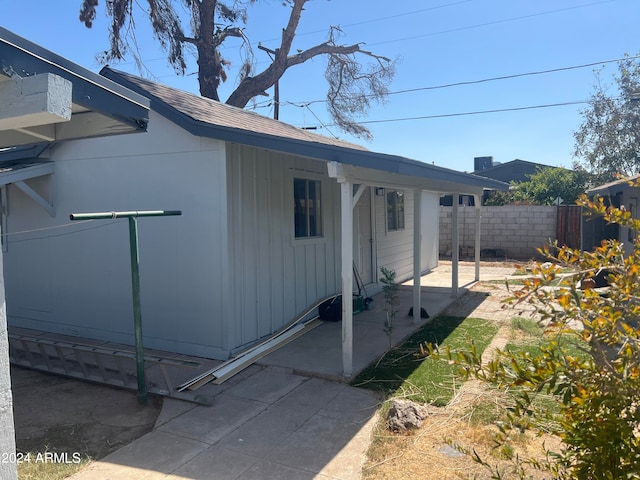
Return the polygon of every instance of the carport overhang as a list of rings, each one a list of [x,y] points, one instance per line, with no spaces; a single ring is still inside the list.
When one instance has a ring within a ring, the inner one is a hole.
[[[47,211],[51,216],[55,215],[53,199],[36,191],[28,182],[37,177],[46,177],[49,183],[53,182],[54,163],[38,158],[53,143],[69,140],[146,131],[149,117],[149,100],[112,81],[83,68],[5,29],[0,27],[0,187],[13,184]],[[51,184],[47,191],[54,191]]]
[[[149,100],[105,78],[79,66],[5,29],[0,27],[0,149],[42,142],[54,142],[66,140],[143,131],[147,128],[149,113]]]
[[[475,243],[475,281],[479,281],[480,271],[480,209],[483,192],[486,188],[504,190],[509,188],[508,184],[477,176],[454,171],[397,157],[391,157],[381,154],[369,154],[371,167],[341,163],[334,161],[328,163],[328,175],[340,184],[341,192],[341,262],[342,298],[347,299],[352,297],[353,273],[353,210],[366,187],[377,187],[412,190],[414,195],[413,227],[413,291],[412,304],[413,312],[421,312],[421,272],[422,192],[427,191],[453,195],[452,236],[452,276],[451,295],[457,297],[459,293],[458,277],[459,267],[458,201],[460,195],[469,195],[474,197],[476,218]],[[353,304],[349,301],[342,301],[342,342],[343,376],[349,379],[353,374]],[[414,314],[414,323],[419,323],[421,319],[419,314]]]

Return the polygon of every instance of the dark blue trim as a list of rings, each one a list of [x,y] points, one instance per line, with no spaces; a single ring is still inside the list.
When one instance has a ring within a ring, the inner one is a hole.
[[[146,130],[148,122],[148,116],[149,102],[147,98],[130,91],[120,85],[75,64],[5,29],[0,26],[0,73],[9,76],[16,74],[21,77],[25,77],[45,73],[52,73],[73,82],[72,97],[72,102],[115,119],[128,125],[138,130]]]

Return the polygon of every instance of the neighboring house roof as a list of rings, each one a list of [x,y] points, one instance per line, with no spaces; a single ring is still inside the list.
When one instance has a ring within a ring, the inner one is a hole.
[[[151,99],[151,108],[194,135],[219,139],[226,141],[348,165],[373,169],[404,175],[484,188],[505,189],[509,187],[504,183],[473,175],[448,169],[398,156],[372,152],[359,145],[319,135],[255,113],[150,81],[131,74],[105,67],[99,72],[106,77]]]
[[[50,142],[75,138],[82,138],[147,130],[149,103],[148,99],[88,70],[5,29],[0,27],[0,86],[7,86],[12,80],[15,82],[45,74],[52,74],[71,83],[71,115],[68,121],[46,125],[34,128],[11,128],[0,132],[0,148],[46,141]]]
[[[629,183],[640,179],[640,174],[638,174],[633,176],[624,178],[603,184],[603,185],[597,186],[587,190],[586,194],[592,196],[599,195],[615,195],[632,187]]]
[[[509,183],[513,181],[518,182],[529,181],[529,176],[536,173],[538,169],[545,168],[554,168],[547,165],[541,164],[518,159],[503,163],[481,170],[474,171],[473,174]]]

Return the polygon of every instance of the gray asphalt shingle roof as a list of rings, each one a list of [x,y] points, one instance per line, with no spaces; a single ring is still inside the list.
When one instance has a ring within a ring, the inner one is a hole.
[[[449,169],[399,156],[369,151],[363,146],[313,133],[255,113],[150,81],[131,74],[104,67],[100,74],[150,99],[151,108],[194,135],[222,140],[321,160],[370,169],[417,179],[427,179],[431,182],[444,182],[442,187],[452,188],[456,185],[507,190],[508,184],[495,180]]]
[[[152,96],[151,100],[157,99],[172,107],[176,112],[191,118],[193,121],[250,132],[303,141],[362,150],[368,150],[359,145],[324,136],[260,115],[256,113],[193,94],[148,80],[131,74],[105,67],[100,74],[110,77],[114,74],[146,93]]]

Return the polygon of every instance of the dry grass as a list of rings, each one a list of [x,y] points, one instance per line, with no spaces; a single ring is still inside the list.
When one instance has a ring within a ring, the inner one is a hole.
[[[419,430],[406,434],[393,434],[387,428],[382,419],[376,427],[363,471],[363,479],[368,480],[407,480],[490,479],[495,478],[495,468],[499,470],[502,479],[522,478],[513,470],[517,459],[533,458],[541,461],[546,458],[546,450],[557,451],[561,445],[558,438],[550,435],[537,436],[530,432],[526,433],[512,432],[501,446],[496,440],[501,433],[495,424],[504,417],[509,401],[505,395],[475,380],[469,380],[457,389],[451,401],[444,407],[430,406],[430,413]],[[535,322],[530,320],[514,322],[505,321],[483,356],[483,363],[492,357],[492,348],[504,348],[507,343],[522,341],[532,337]],[[504,306],[499,302],[508,295],[506,290],[497,285],[479,284],[473,289],[477,292],[486,292],[490,294],[475,311],[467,313],[483,318],[484,314],[498,311]],[[549,474],[528,467],[526,477],[535,480],[550,478]],[[475,451],[491,468],[481,465],[472,458]]]
[[[363,479],[441,480],[470,478],[480,480],[494,478],[491,471],[474,460],[471,453],[475,451],[483,460],[499,469],[505,479],[519,477],[513,473],[514,458],[537,458],[541,460],[545,457],[545,448],[553,450],[559,446],[558,438],[550,436],[538,437],[530,433],[513,433],[502,447],[497,446],[496,440],[499,429],[486,421],[500,416],[506,407],[504,397],[497,392],[489,390],[478,382],[472,381],[466,383],[446,407],[432,407],[429,415],[420,429],[410,434],[392,434],[386,428],[383,421],[377,426],[367,460],[363,470]],[[529,468],[527,477],[536,480],[548,478],[544,473]],[[469,453],[451,457],[451,446]]]

